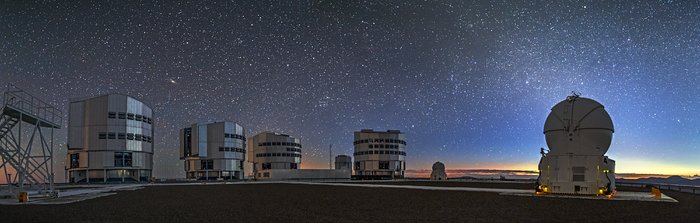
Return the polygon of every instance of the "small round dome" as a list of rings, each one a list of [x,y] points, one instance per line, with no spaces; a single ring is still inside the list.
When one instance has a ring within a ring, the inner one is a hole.
[[[447,175],[445,171],[445,166],[444,164],[440,162],[433,163],[431,175],[431,180],[447,180]]]
[[[547,144],[550,150],[550,154],[557,155],[571,154],[578,155],[604,155],[607,151],[611,143],[614,130],[613,123],[609,115],[605,110],[603,105],[591,99],[579,97],[574,95],[554,106],[546,120],[544,128],[544,132]]]
[[[432,169],[433,170],[443,171],[445,170],[445,166],[444,164],[440,162],[437,162],[433,164]]]

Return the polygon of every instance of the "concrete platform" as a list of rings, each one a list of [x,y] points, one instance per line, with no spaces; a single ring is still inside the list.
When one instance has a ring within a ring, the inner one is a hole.
[[[84,188],[72,188],[58,191],[58,197],[54,198],[45,196],[38,196],[40,195],[32,196],[30,192],[29,202],[21,203],[16,199],[0,199],[0,205],[13,205],[36,204],[66,204],[106,196],[117,194],[114,191],[135,190],[142,189],[144,185],[134,184],[132,185],[124,185],[104,186]]]
[[[500,195],[523,196],[543,197],[552,198],[588,199],[611,200],[624,200],[639,201],[662,202],[678,202],[678,201],[664,194],[658,199],[651,194],[646,192],[638,192],[618,191],[613,197],[609,198],[606,196],[586,196],[564,195],[535,195],[534,190],[526,189],[512,189],[490,188],[453,187],[416,186],[406,185],[393,185],[371,184],[330,183],[300,182],[276,182],[279,183],[316,185],[347,186],[356,187],[392,188],[410,189],[431,190],[456,191],[484,192],[499,193]]]
[[[613,197],[609,198],[606,196],[586,196],[564,195],[556,195],[552,194],[544,195],[537,195],[531,192],[529,193],[501,193],[501,195],[522,196],[527,196],[549,198],[558,198],[581,199],[588,199],[607,200],[611,200],[613,201],[618,200],[637,201],[660,202],[672,202],[677,203],[678,201],[671,197],[664,194],[662,194],[661,198],[655,198],[651,193],[645,192],[636,192],[622,191],[618,191]]]
[[[83,187],[79,186],[59,190],[59,197],[55,198],[35,196],[30,196],[28,203],[20,203],[15,199],[0,199],[0,205],[44,204],[66,204],[116,194],[116,191],[133,190],[141,189],[145,187],[185,186],[216,185],[243,184],[285,184],[308,185],[331,186],[353,187],[409,189],[418,190],[447,191],[458,191],[475,192],[496,193],[506,196],[520,196],[550,198],[581,199],[616,200],[641,201],[654,202],[679,202],[663,193],[661,199],[656,199],[650,193],[644,192],[637,192],[619,191],[611,198],[604,196],[584,196],[562,195],[536,195],[532,189],[487,188],[463,187],[449,187],[427,186],[405,185],[373,184],[344,183],[336,182],[317,182],[295,181],[241,181],[239,182],[197,182],[157,184],[106,185],[98,186],[89,185]]]

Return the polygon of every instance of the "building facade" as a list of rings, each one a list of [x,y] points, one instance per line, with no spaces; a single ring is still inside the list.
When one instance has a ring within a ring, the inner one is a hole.
[[[248,161],[253,164],[252,175],[257,178],[262,177],[264,173],[260,172],[262,170],[293,169],[300,169],[302,155],[301,152],[302,146],[299,139],[283,134],[271,132],[262,132],[249,139],[248,150]]]
[[[403,178],[406,166],[405,164],[406,150],[406,146],[405,135],[397,130],[389,130],[385,132],[377,131],[370,129],[364,129],[354,133],[354,169],[355,173],[352,178],[359,179],[390,179]]]
[[[110,94],[86,99],[72,100],[69,106],[69,113],[68,146],[66,167],[68,182],[75,183],[126,182],[147,182],[152,175],[153,157],[153,112],[151,108],[142,102],[132,97],[119,94]]]
[[[243,127],[233,122],[214,122],[216,123],[198,124],[193,124],[189,127],[180,130],[180,159],[185,161],[185,166],[186,178],[190,179],[207,180],[230,180],[243,179],[244,169],[244,163],[246,156],[246,141],[245,132]]]

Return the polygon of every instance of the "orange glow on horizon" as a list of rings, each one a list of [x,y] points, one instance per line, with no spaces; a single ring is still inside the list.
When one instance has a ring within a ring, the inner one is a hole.
[[[657,176],[671,176],[673,175],[688,176],[700,175],[700,167],[695,168],[676,165],[663,164],[658,162],[643,160],[634,160],[616,159],[616,173],[619,176],[632,179]],[[537,163],[519,163],[503,165],[459,165],[457,166],[446,163],[448,175],[452,172],[468,170],[468,171],[483,170],[517,171],[529,171],[538,172]],[[302,162],[301,169],[328,169],[328,163],[308,163]],[[409,166],[407,171],[431,171],[431,165],[412,168]],[[626,175],[635,175],[633,176],[624,176]]]

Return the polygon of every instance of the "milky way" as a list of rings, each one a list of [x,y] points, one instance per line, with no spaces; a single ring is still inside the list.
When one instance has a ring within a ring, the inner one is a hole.
[[[66,111],[69,98],[115,93],[127,93],[151,105],[155,111],[156,168],[169,167],[170,171],[155,170],[155,174],[183,174],[178,156],[177,131],[191,123],[232,120],[246,127],[249,136],[268,129],[299,137],[304,145],[304,168],[319,168],[327,166],[329,144],[333,144],[335,154],[352,154],[352,132],[364,128],[401,130],[407,133],[407,169],[425,169],[439,159],[449,168],[507,168],[536,169],[540,147],[547,147],[541,130],[550,107],[574,91],[603,103],[613,119],[616,130],[609,156],[618,161],[618,172],[655,172],[700,173],[700,86],[700,5],[692,1],[523,2],[472,2],[459,0],[442,2],[424,1],[288,1],[241,1],[217,3],[166,1],[155,3],[131,4],[118,1],[103,3],[14,1],[0,3],[0,78],[43,98]],[[66,152],[62,143],[56,159],[62,163]],[[65,143],[65,129],[57,135],[58,142]]]

